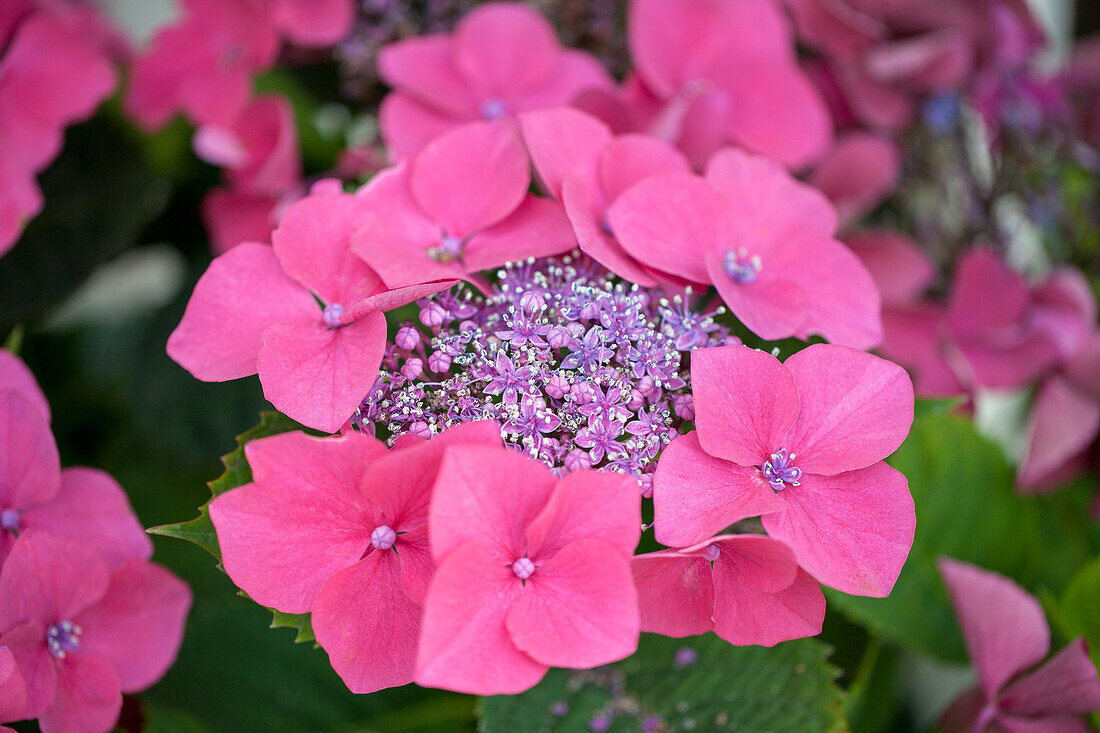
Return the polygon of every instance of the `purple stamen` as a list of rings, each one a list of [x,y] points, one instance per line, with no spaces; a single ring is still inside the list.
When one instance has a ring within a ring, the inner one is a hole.
[[[479,110],[481,117],[487,120],[497,120],[507,115],[510,109],[508,103],[502,99],[498,98],[491,98],[484,101],[480,106]]]
[[[397,536],[396,531],[387,525],[379,525],[372,531],[371,538],[371,544],[376,548],[380,550],[389,550],[394,546]]]
[[[451,235],[445,235],[440,239],[440,245],[428,248],[428,256],[433,260],[438,262],[447,263],[452,262],[460,258],[465,244],[462,239]]]
[[[523,581],[531,577],[535,571],[536,567],[532,560],[528,557],[524,556],[517,559],[512,565],[512,570],[515,575]]]
[[[786,449],[781,448],[771,455],[770,459],[761,466],[763,474],[774,490],[778,491],[783,489],[787,485],[798,486],[803,471],[792,464],[795,458],[794,454],[788,455]]]
[[[58,659],[64,659],[67,654],[81,650],[80,637],[83,630],[68,619],[48,627],[46,639],[47,646],[51,655]]]
[[[12,533],[16,533],[18,529],[20,517],[20,511],[16,509],[10,508],[0,512],[0,530],[6,531]]]
[[[747,285],[756,281],[762,268],[762,263],[760,257],[755,255],[750,256],[744,248],[740,248],[736,252],[729,250],[725,253],[724,268],[727,275],[736,282]]]
[[[335,328],[341,326],[341,317],[345,311],[345,307],[338,303],[330,303],[324,308],[323,315],[323,320],[326,325],[331,328]]]
[[[705,552],[708,558],[712,561],[717,560],[720,554],[720,550],[718,546],[714,544],[710,544],[705,548]]]

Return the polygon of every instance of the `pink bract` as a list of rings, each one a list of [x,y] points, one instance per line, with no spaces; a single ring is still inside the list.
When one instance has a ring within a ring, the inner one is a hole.
[[[980,683],[977,688],[964,694],[945,713],[941,725],[946,732],[985,731],[996,725],[1010,731],[1041,730],[1086,730],[1080,715],[1100,711],[1100,681],[1083,639],[1078,638],[1042,665],[1032,670],[1050,651],[1050,635],[1042,607],[1036,599],[1008,578],[972,565],[948,558],[941,558],[939,568],[956,613],[965,643]]]
[[[856,595],[884,596],[889,593],[911,548],[915,522],[914,508],[905,477],[881,461],[904,441],[913,419],[913,391],[908,375],[897,365],[847,347],[814,344],[781,363],[771,355],[739,345],[696,351],[691,360],[697,431],[674,440],[661,457],[654,479],[655,537],[666,546],[694,546],[741,519],[761,515],[765,531],[791,548],[801,566],[822,583]]]
[[[882,136],[856,131],[849,131],[840,137],[826,156],[814,169],[808,180],[810,184],[822,191],[836,206],[841,220],[849,224],[856,222],[885,199],[896,188],[901,172],[901,152],[895,143]]]
[[[637,599],[629,564],[640,535],[640,499],[636,481],[610,472],[580,471],[558,480],[543,463],[501,448],[457,447],[446,450],[434,490],[429,525],[432,552],[438,565],[426,597],[417,666],[417,683],[474,694],[503,694],[524,691],[538,682],[550,666],[588,668],[625,658],[637,648],[639,624]]]
[[[112,570],[97,552],[78,541],[30,529],[21,534],[0,574],[0,645],[10,648],[26,684],[28,699],[24,717],[37,718],[44,733],[73,730],[109,730],[117,720],[123,693],[136,693],[154,684],[167,670],[178,652],[192,596],[187,585],[161,566],[131,559]]]
[[[517,2],[487,2],[465,16],[451,34],[428,35],[399,41],[384,48],[378,58],[379,76],[395,89],[383,100],[379,114],[382,134],[395,161],[410,157],[439,134],[470,121],[506,119],[519,112],[569,104],[578,93],[589,88],[612,88],[612,80],[596,59],[583,51],[561,48],[551,25],[531,7]]]
[[[12,721],[24,718],[24,713],[27,703],[26,685],[16,663],[14,656],[7,647],[0,647],[0,721]],[[0,730],[11,730],[1,728]]]
[[[274,96],[263,96],[251,101],[229,128],[213,124],[200,127],[194,138],[194,147],[199,156],[208,162],[226,169],[226,179],[237,191],[278,196],[299,182],[301,169],[293,111],[285,98]]]
[[[781,543],[760,535],[719,535],[695,546],[678,550],[662,551],[636,556],[631,564],[639,596],[642,630],[677,637],[704,633],[712,630],[732,644],[772,646],[783,641],[820,634],[825,611],[825,600],[816,581],[799,568],[793,553]]]
[[[377,175],[360,191],[365,213],[351,246],[392,288],[442,278],[468,278],[480,271],[514,261],[563,253],[577,245],[567,218],[557,203],[528,194],[530,175],[527,157],[515,131],[500,123],[470,123],[438,137],[409,160]]]
[[[386,323],[384,311],[446,288],[451,282],[417,280],[415,284],[394,291],[385,287],[376,273],[351,252],[350,235],[363,224],[367,205],[362,196],[324,189],[294,204],[285,214],[273,236],[274,247],[246,242],[215,259],[197,285],[181,322],[168,341],[168,354],[196,377],[205,381],[224,381],[258,373],[266,396],[280,411],[310,427],[332,432],[342,427],[373,383],[384,351]]]
[[[837,225],[836,211],[821,193],[795,180],[776,162],[728,148],[712,156],[705,179],[683,173],[647,177],[623,193],[608,210],[611,229],[627,252],[647,266],[696,283],[713,284],[731,310],[748,328],[765,340],[821,334],[832,342],[868,349],[882,340],[878,292],[867,270],[846,247],[833,238]]]

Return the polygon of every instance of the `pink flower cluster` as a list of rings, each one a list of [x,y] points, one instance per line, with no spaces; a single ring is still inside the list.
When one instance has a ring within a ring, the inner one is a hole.
[[[125,493],[109,475],[95,469],[76,467],[62,470],[50,426],[49,406],[34,379],[20,359],[0,350],[0,513],[0,722],[38,717],[42,731],[108,731],[118,719],[124,693],[136,693],[154,684],[170,668],[180,645],[192,595],[186,584],[162,566],[149,562],[154,548],[129,506]]]
[[[119,41],[90,4],[33,0],[7,0],[0,9],[0,257],[13,246],[27,221],[39,213],[44,201],[34,178],[60,153],[64,128],[87,117],[113,92],[117,80],[112,58],[122,50]]]

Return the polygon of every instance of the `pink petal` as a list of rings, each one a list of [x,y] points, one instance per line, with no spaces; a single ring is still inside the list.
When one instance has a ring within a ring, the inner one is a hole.
[[[354,565],[337,573],[327,581],[316,598],[312,613],[312,625],[318,642],[327,652],[333,668],[353,693],[363,694],[412,682],[414,678],[421,609],[403,590],[401,575],[402,558],[392,551],[376,551]]]
[[[970,658],[975,667],[987,699],[992,699],[1005,684],[1018,673],[1034,665],[1046,656],[1050,645],[1050,636],[1044,612],[1038,600],[1010,579],[987,570],[949,558],[941,558],[938,565],[957,617]]]
[[[512,100],[516,111],[525,111],[549,108],[567,104],[580,108],[574,101],[587,92],[613,90],[615,83],[602,63],[591,54],[583,50],[566,48],[561,50],[556,66],[552,75],[536,86],[528,88],[513,96]]]
[[[786,0],[796,25],[800,39],[832,56],[851,57],[863,52],[869,44],[884,37],[888,32],[886,25],[871,14],[862,12],[857,5],[852,5],[844,0]]]
[[[174,662],[182,641],[185,622],[193,597],[187,584],[163,567],[155,564],[130,560],[112,573],[107,591],[102,600],[74,619],[82,628],[81,651],[108,660],[118,673],[123,691],[129,694],[146,689],[160,679]]]
[[[56,692],[52,705],[40,714],[39,723],[43,731],[90,731],[111,730],[118,720],[122,705],[118,674],[110,662],[96,656],[77,653],[67,658],[59,667]]]
[[[26,509],[20,518],[20,527],[28,529],[33,528],[80,540],[95,547],[112,568],[129,559],[148,560],[153,554],[153,545],[130,505],[126,493],[110,475],[93,468],[74,467],[61,472],[61,490],[51,502]]]
[[[32,372],[19,357],[4,349],[0,349],[0,391],[12,390],[20,394],[39,409],[47,424],[50,420],[50,411],[48,402]]]
[[[41,405],[24,397],[22,393],[11,390],[0,391],[0,452],[0,507],[20,509],[49,501],[57,495],[61,482],[58,450],[48,423],[42,413]]]
[[[310,293],[284,273],[270,246],[245,242],[215,259],[196,285],[181,321],[169,338],[167,348],[169,356],[197,378],[204,381],[225,381],[254,374],[263,331],[270,325],[284,321],[317,320],[319,310]]]
[[[627,254],[615,239],[604,231],[603,225],[606,220],[606,212],[603,206],[594,204],[594,193],[579,175],[570,175],[565,178],[561,190],[562,203],[569,218],[580,249],[602,265],[621,277],[644,287],[654,287],[658,282],[634,258]]]
[[[1087,341],[1096,324],[1097,314],[1097,304],[1090,284],[1082,272],[1072,267],[1059,267],[1033,291],[1033,301],[1029,316],[1030,324],[1053,341],[1061,357],[1065,359],[1073,357]]]
[[[1016,680],[1001,695],[1000,707],[1010,714],[1035,717],[1093,713],[1100,710],[1100,682],[1096,667],[1090,658],[1086,641],[1079,637],[1036,670]]]
[[[797,284],[783,276],[779,269],[767,266],[767,273],[762,275],[754,282],[743,284],[734,281],[725,270],[724,253],[710,252],[704,258],[709,277],[730,310],[746,327],[765,340],[776,340],[791,337],[804,330],[810,314],[810,306],[807,296]]]
[[[7,721],[18,720],[24,717],[25,709],[27,705],[27,695],[26,686],[12,653],[7,647],[0,647],[0,720]]]
[[[476,446],[455,446],[446,450],[436,481],[431,505],[429,526],[432,551],[438,562],[465,542],[474,541],[482,543],[508,564],[527,552],[527,528],[545,507],[556,485],[556,479],[548,468],[540,462],[505,449]]]
[[[797,578],[798,564],[792,551],[782,543],[763,535],[720,535],[707,542],[706,548],[713,544],[720,553],[715,562],[716,573],[720,571],[724,575],[727,588],[737,587],[758,592],[775,593],[788,588]]]
[[[1013,324],[1020,318],[1028,304],[1029,296],[1027,285],[1022,276],[1012,271],[989,248],[973,248],[964,253],[956,266],[948,309],[948,319],[950,327],[955,334],[966,336],[989,329]]]
[[[940,397],[958,395],[965,391],[954,369],[944,356],[949,348],[941,335],[944,310],[939,304],[927,303],[908,307],[887,307],[883,309],[884,340],[879,350],[883,356],[906,367],[913,376],[915,393],[923,397]]]
[[[409,184],[412,195],[422,211],[435,221],[445,234],[463,239],[502,221],[514,211],[525,198],[530,181],[527,157],[517,135],[506,125],[480,122],[467,124],[443,135],[429,143],[410,163]]]
[[[427,296],[435,294],[456,284],[457,280],[446,280],[406,286],[381,291],[356,301],[347,308],[341,318],[344,324],[349,324],[372,313],[389,311]]]
[[[561,50],[552,26],[543,16],[528,6],[519,3],[496,2],[483,5],[469,13],[457,24],[453,36],[453,62],[463,76],[481,96],[507,97],[539,83],[551,75],[561,56]]]
[[[695,401],[699,444],[707,453],[743,466],[758,466],[768,460],[770,454],[781,448],[799,416],[800,400],[795,381],[788,369],[770,354],[744,346],[736,345],[696,351],[692,354],[691,373],[692,391]],[[733,379],[738,383],[738,389],[729,389]]]
[[[599,156],[599,178],[606,200],[613,201],[637,182],[654,175],[682,173],[687,174],[691,173],[690,165],[679,151],[660,140],[637,134],[627,134],[610,141]]]
[[[308,47],[324,47],[333,45],[344,39],[351,29],[355,16],[355,7],[352,0],[278,0],[275,4],[273,20],[295,44]]]
[[[223,564],[231,579],[257,602],[289,613],[308,613],[321,586],[333,574],[356,563],[370,547],[370,535],[376,525],[375,509],[359,492],[357,480],[382,451],[370,439],[354,437],[322,441],[294,432],[250,443],[249,460],[256,472],[255,481],[216,497],[210,504],[210,515],[218,534]]]
[[[549,559],[536,558],[536,570],[519,592],[506,620],[508,632],[518,648],[542,664],[572,668],[590,668],[623,659],[637,650],[640,627],[638,600],[631,573],[629,556],[616,555],[616,548],[596,539],[583,539],[569,543]]]
[[[714,629],[717,635],[735,645],[750,645],[771,646],[784,641],[818,635],[821,631],[825,610],[825,599],[816,580],[804,571],[798,569],[796,578],[787,588],[773,593],[748,590],[732,575],[725,572],[724,562],[718,560],[715,564],[714,579],[715,592]]]
[[[702,541],[742,519],[782,509],[782,500],[777,498],[757,468],[739,466],[711,456],[700,447],[696,431],[673,440],[662,453],[654,478],[654,518],[656,539],[663,544],[676,547],[686,547]]]
[[[214,125],[205,125],[197,130],[192,139],[192,147],[195,154],[204,161],[214,166],[225,168],[239,168],[248,163],[248,152],[243,141],[234,130]]]
[[[612,139],[611,132],[605,124],[580,110],[566,107],[523,113],[519,118],[525,144],[535,169],[545,189],[555,198],[561,200],[563,179],[569,174],[580,169],[586,180],[590,179],[600,152]]]
[[[417,529],[408,531],[399,536],[396,544],[401,560],[401,581],[403,589],[412,601],[419,605],[423,605],[431,579],[435,571],[435,564],[430,548],[427,525],[423,525]]]
[[[1090,445],[1100,431],[1100,401],[1079,390],[1070,382],[1059,376],[1053,376],[1042,384],[1032,406],[1028,425],[1026,451],[1019,468],[1018,483],[1024,489],[1038,488],[1048,478]]]
[[[670,174],[644,179],[622,194],[608,209],[608,219],[619,242],[628,253],[647,265],[694,282],[706,282],[710,280],[703,258],[707,252],[720,249],[728,236],[729,224],[728,211],[724,199],[704,180],[688,174]]]
[[[56,661],[48,651],[44,642],[48,622],[29,621],[10,628],[0,638],[0,646],[8,648],[13,656],[18,667],[18,673],[25,684],[24,708],[17,715],[21,718],[37,718],[52,702],[56,698],[58,673]]]
[[[705,633],[713,629],[714,591],[709,561],[696,555],[682,555],[670,552],[657,552],[634,557],[631,566],[639,599],[641,630],[677,638]]]
[[[467,542],[453,549],[438,567],[425,600],[418,654],[416,682],[422,686],[448,689],[469,694],[489,695],[519,693],[533,686],[544,676],[547,668],[516,648],[506,628],[506,617],[524,587],[506,564],[500,563],[496,552],[478,542]]]
[[[1094,331],[1081,349],[1064,367],[1065,374],[1073,383],[1096,398],[1100,400],[1100,331]]]
[[[328,304],[335,303],[346,305],[376,292],[380,286],[379,276],[350,250],[351,234],[362,225],[363,200],[352,194],[311,194],[296,202],[285,212],[272,236],[274,252],[287,275],[301,283]]]
[[[242,242],[254,242],[269,241],[274,227],[274,215],[277,202],[268,196],[243,193],[227,189],[211,189],[201,203],[201,216],[211,240],[211,247],[215,254],[222,254]]]
[[[641,500],[637,482],[632,477],[606,472],[582,471],[569,474],[557,483],[545,506],[527,529],[528,551],[531,557],[549,557],[570,543],[584,539],[598,540],[617,549],[625,558],[632,556],[640,538],[641,512]]]
[[[845,221],[855,221],[870,211],[891,193],[897,185],[901,170],[901,154],[896,144],[880,136],[856,131],[848,133],[838,139],[834,147],[815,169],[809,179],[810,183],[823,192],[836,204],[840,215]]]
[[[889,83],[902,81],[907,85],[923,92],[931,92],[958,84],[972,68],[972,47],[963,33],[955,29],[946,29],[878,45],[867,52],[864,63],[870,75],[877,80]]]
[[[246,157],[242,165],[230,167],[226,174],[229,181],[236,189],[279,196],[297,184],[302,175],[297,133],[293,109],[288,101],[281,96],[267,95],[256,98],[245,108],[235,126],[238,135],[245,146]]]
[[[964,374],[966,383],[976,383],[987,388],[1008,390],[1023,387],[1040,378],[1056,364],[1059,357],[1056,345],[1045,335],[1037,332],[1021,333],[1017,331],[1004,340],[991,333],[988,339],[981,336],[971,342],[959,338],[958,348],[965,362],[959,365],[959,371]]]
[[[796,465],[806,473],[833,474],[870,465],[888,456],[904,441],[912,424],[914,401],[911,381],[903,369],[894,363],[849,347],[815,344],[791,356],[783,365],[791,372],[802,404],[797,421],[785,445],[792,454],[797,454]]]
[[[385,347],[386,323],[383,313],[371,313],[355,322],[331,330],[319,322],[311,324],[283,323],[268,328],[264,333],[257,364],[264,395],[280,411],[304,425],[328,432],[336,432],[356,409],[375,381]]]
[[[936,275],[934,265],[915,240],[899,231],[884,229],[864,229],[845,235],[845,242],[854,254],[860,259],[871,275],[878,289],[883,303],[889,305],[905,305],[915,302],[924,291],[932,285]]]
[[[94,549],[78,541],[34,530],[28,530],[21,534],[0,570],[0,629],[9,629],[25,620],[47,625],[66,619],[71,620],[102,598],[108,587],[109,573],[106,563]]]
[[[799,486],[787,486],[779,493],[788,505],[784,511],[763,515],[762,522],[769,535],[786,543],[794,552],[800,565],[818,581],[849,594],[877,597],[888,596],[912,546],[915,522],[914,506],[904,475],[880,461],[865,468],[832,476],[803,474]]]
[[[461,77],[452,62],[453,45],[451,38],[443,33],[407,38],[384,46],[378,53],[377,64],[379,77],[397,91],[386,99],[398,96],[412,100],[449,115],[471,118],[478,112],[473,88]]]
[[[382,101],[379,107],[379,127],[382,138],[388,149],[390,159],[394,161],[403,161],[413,156],[432,140],[461,124],[473,120],[472,116],[457,117],[437,110],[400,91],[394,91],[387,95]]]
[[[684,108],[678,124],[678,135],[674,122],[672,130],[676,144],[695,168],[703,170],[712,156],[729,141],[734,102],[725,91],[717,90],[699,94],[690,99]],[[665,114],[671,122],[678,111],[677,105],[684,102],[675,98],[666,108]],[[655,132],[661,132],[659,127]]]
[[[463,262],[468,273],[496,268],[510,261],[521,261],[530,257],[543,257],[568,252],[576,247],[576,239],[568,218],[559,203],[550,200],[528,195],[513,213],[497,225],[482,231],[470,239],[464,253]]]

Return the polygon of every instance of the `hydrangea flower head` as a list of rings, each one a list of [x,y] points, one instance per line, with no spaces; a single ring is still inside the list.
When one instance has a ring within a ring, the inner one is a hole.
[[[399,41],[383,49],[378,58],[379,76],[395,89],[383,100],[379,114],[381,131],[394,159],[403,159],[418,151],[433,138],[461,124],[477,120],[497,120],[530,110],[569,104],[578,93],[589,88],[610,88],[613,81],[596,59],[583,51],[561,48],[552,26],[536,11],[520,2],[489,2],[480,6],[461,19],[452,34],[428,35]]]
[[[503,448],[453,447],[446,451],[434,489],[429,519],[430,545],[438,566],[426,596],[417,667],[417,683],[475,694],[517,693],[535,685],[551,666],[589,668],[624,658],[636,650],[639,632],[638,602],[629,563],[640,536],[640,498],[634,481],[608,472],[580,471],[558,480],[544,464]]]
[[[801,566],[820,582],[851,594],[887,596],[911,548],[915,522],[913,502],[904,476],[882,462],[907,436],[913,417],[912,384],[899,366],[848,347],[817,344],[796,353],[781,364],[774,356],[742,346],[702,350],[693,354],[692,375],[697,430],[674,440],[661,456],[654,479],[655,534],[659,542],[672,547],[694,546],[741,519],[761,515],[766,533],[790,547]]]

